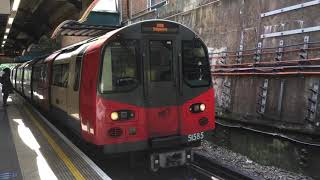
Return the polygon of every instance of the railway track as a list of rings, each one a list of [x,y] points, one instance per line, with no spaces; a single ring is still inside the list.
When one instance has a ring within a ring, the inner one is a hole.
[[[219,163],[211,159],[209,159],[203,155],[196,153],[194,155],[194,160],[192,163],[188,164],[188,168],[196,173],[198,178],[200,179],[204,179],[219,180],[223,179],[232,180],[243,180],[262,179],[258,177],[254,177],[247,174],[239,171],[231,167],[226,166]]]

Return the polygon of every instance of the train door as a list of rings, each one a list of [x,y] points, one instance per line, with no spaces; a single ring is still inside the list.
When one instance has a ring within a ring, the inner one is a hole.
[[[149,39],[144,41],[144,66],[145,72],[144,76],[145,98],[147,109],[146,114],[148,122],[148,126],[149,134],[152,137],[176,135],[179,133],[179,111],[177,105],[177,90],[176,75],[178,72],[176,71],[177,63],[177,58],[175,54],[176,49],[174,48],[176,42],[173,40],[157,40]]]
[[[72,60],[70,63],[70,70],[69,74],[70,74],[69,80],[70,82],[68,87],[67,98],[68,106],[67,104],[68,112],[69,116],[72,117],[72,120],[76,121],[72,123],[72,127],[73,125],[75,130],[80,130],[80,126],[79,107],[79,91],[81,68],[82,54],[75,57],[73,57],[72,56]],[[73,58],[74,58],[76,59],[74,60]]]
[[[69,62],[68,55],[64,54],[60,54],[55,60],[53,64],[51,92],[51,103],[54,107],[59,109],[65,112],[67,112],[67,107],[68,103],[67,102],[67,89],[69,82],[69,70],[70,66]]]

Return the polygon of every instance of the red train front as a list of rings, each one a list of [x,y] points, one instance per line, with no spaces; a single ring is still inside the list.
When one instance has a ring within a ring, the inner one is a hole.
[[[28,98],[34,103],[52,114],[79,134],[87,142],[103,147],[105,153],[114,153],[145,150],[155,152],[151,157],[154,169],[164,165],[158,162],[163,161],[164,154],[157,151],[165,149],[166,155],[180,154],[184,162],[190,157],[185,148],[198,144],[205,135],[214,129],[214,104],[213,91],[207,49],[204,43],[193,31],[182,25],[174,22],[161,20],[150,20],[131,25],[112,31],[101,37],[61,50],[46,58],[38,60],[25,67],[21,66],[18,68],[23,70],[32,67],[32,80],[29,85],[22,82],[23,88],[32,87],[32,96]],[[20,82],[24,79],[13,79]]]

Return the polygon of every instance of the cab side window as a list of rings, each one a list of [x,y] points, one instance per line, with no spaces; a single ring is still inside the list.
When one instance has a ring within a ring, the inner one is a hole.
[[[80,78],[81,68],[81,57],[77,57],[76,63],[75,66],[75,75],[73,89],[74,91],[78,91],[79,89]]]
[[[183,41],[182,44],[183,69],[183,73],[184,79],[187,84],[192,87],[205,86],[209,86],[211,81],[210,66],[209,62],[206,48],[203,43],[199,40],[194,40],[190,41]]]
[[[138,42],[135,40],[124,40],[120,42],[112,42],[105,48],[103,58],[102,65],[102,69],[100,83],[100,92],[103,93],[118,91],[124,91],[129,90],[135,87],[138,83],[138,72],[137,68],[138,68],[137,64],[138,60],[137,52]]]
[[[62,87],[66,88],[68,85],[69,68],[69,64],[57,64],[53,65],[53,76],[52,84],[55,86]]]

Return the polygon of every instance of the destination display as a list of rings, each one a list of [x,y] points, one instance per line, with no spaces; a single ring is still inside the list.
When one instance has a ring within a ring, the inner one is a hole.
[[[141,25],[142,29],[142,33],[178,33],[179,29],[177,24],[175,24],[168,22],[146,22]]]

